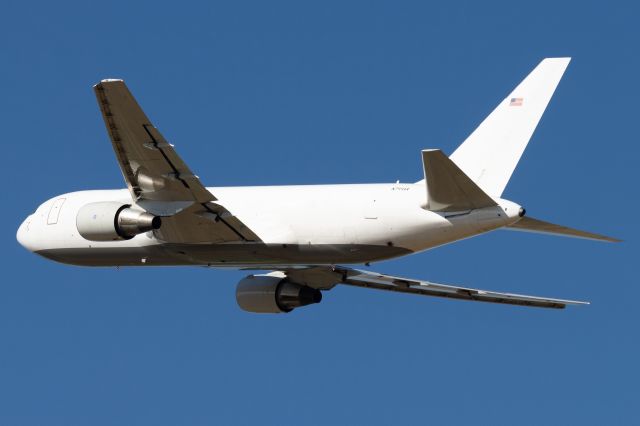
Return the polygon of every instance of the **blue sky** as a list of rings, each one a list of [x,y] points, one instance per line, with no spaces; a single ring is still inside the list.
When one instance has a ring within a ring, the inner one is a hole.
[[[9,2],[0,13],[0,72],[4,190],[2,196],[3,279],[0,288],[0,424],[24,425],[201,424],[638,424],[638,311],[637,140],[638,106],[638,8],[631,2],[121,2]],[[237,309],[233,292],[242,272],[196,268],[130,269],[91,269],[54,264],[25,251],[14,239],[17,225],[42,201],[62,192],[92,188],[120,188],[123,183],[90,86],[104,77],[123,78],[163,134],[207,185],[291,184],[415,181],[421,177],[420,149],[440,148],[449,154],[512,88],[546,55],[574,58],[504,195],[524,205],[532,216],[625,239],[617,245],[500,231],[402,259],[372,265],[378,271],[490,289],[589,300],[592,306],[554,311],[440,300],[341,287],[327,293],[321,305],[280,316],[254,316]]]

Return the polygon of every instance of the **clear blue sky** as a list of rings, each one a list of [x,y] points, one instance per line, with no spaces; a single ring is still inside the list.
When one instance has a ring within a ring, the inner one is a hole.
[[[0,14],[0,73],[4,187],[1,214],[3,279],[0,285],[0,424],[22,425],[207,424],[638,424],[639,366],[637,178],[639,98],[638,9],[632,2],[436,2],[234,2],[48,2],[8,1]],[[545,56],[570,56],[574,58],[504,195],[524,205],[532,216],[626,239],[619,246],[501,231],[402,259],[372,265],[382,272],[498,290],[590,300],[592,306],[556,311],[460,302],[339,287],[326,295],[321,305],[280,316],[255,316],[237,309],[233,291],[243,272],[197,268],[131,269],[91,269],[54,264],[25,251],[15,240],[16,227],[41,201],[60,193],[91,188],[120,188],[123,183],[90,86],[106,77],[124,78],[154,122],[207,185],[415,181],[421,177],[420,149],[439,148],[450,153],[511,89]]]

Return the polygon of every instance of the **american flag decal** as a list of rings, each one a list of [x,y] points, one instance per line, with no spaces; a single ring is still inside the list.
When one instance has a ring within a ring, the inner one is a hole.
[[[511,97],[509,106],[522,106],[523,102],[523,98],[512,98]]]

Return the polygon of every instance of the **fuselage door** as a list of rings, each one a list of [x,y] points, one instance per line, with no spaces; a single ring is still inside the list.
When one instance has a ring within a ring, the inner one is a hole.
[[[49,225],[53,225],[57,223],[59,217],[60,211],[66,199],[64,198],[57,198],[53,203],[50,210],[47,220],[47,224]]]

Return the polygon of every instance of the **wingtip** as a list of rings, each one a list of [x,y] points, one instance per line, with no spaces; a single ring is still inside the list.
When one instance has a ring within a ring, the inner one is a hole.
[[[569,306],[587,306],[591,305],[591,303],[587,301],[581,301],[569,300],[565,300],[567,301],[563,301],[561,305],[562,305],[561,309],[564,309]]]

